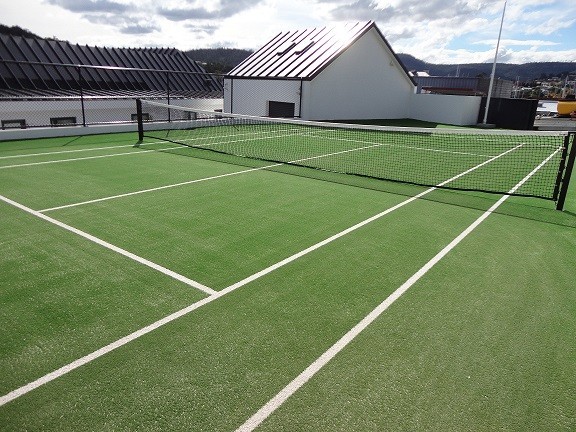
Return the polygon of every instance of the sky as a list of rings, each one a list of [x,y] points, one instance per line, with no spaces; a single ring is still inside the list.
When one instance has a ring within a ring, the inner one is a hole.
[[[183,50],[221,47],[230,48],[257,49],[282,31],[329,26],[340,23],[374,21],[396,53],[405,53],[430,63],[461,64],[483,62],[493,62],[505,1],[499,0],[203,0],[0,0],[0,24],[22,27],[42,37],[54,37],[83,45],[114,47],[169,47]],[[576,61],[576,0],[508,0],[506,6],[498,56],[498,62],[519,63],[550,61]]]

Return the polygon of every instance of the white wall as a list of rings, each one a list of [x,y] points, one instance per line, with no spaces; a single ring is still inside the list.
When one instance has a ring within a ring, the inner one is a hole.
[[[267,116],[268,100],[274,100],[295,103],[295,113],[305,120],[351,120],[374,119],[397,119],[408,118],[455,125],[476,125],[481,98],[472,96],[461,96],[426,94],[415,94],[416,88],[376,30],[372,29],[347,49],[323,71],[311,81],[303,81],[300,88],[300,81],[243,79],[237,78],[224,80],[224,111],[252,115]]]
[[[372,29],[352,45],[313,80],[306,83],[303,96],[302,118],[313,120],[375,119],[409,118],[411,96],[415,91],[415,87],[401,66],[382,40],[376,30]]]
[[[11,128],[0,131],[0,141],[6,140],[40,138],[45,137],[70,136],[137,131],[137,122],[131,122],[131,114],[136,113],[136,104],[134,99],[87,99],[85,105],[87,126],[33,127],[50,125],[50,117],[76,117],[78,123],[82,123],[82,115],[80,101],[59,99],[46,101],[1,101],[0,106],[0,120],[7,120],[26,119],[27,129]],[[212,111],[223,108],[223,99],[171,99],[170,104],[201,110]],[[167,99],[155,101],[167,104]],[[153,122],[149,125],[145,125],[145,128],[152,128]],[[97,122],[101,123],[108,122],[110,124],[90,124]]]
[[[413,119],[455,125],[474,125],[478,123],[478,116],[482,97],[476,96],[463,96],[451,95],[429,94],[413,94],[411,98],[409,117]]]
[[[82,124],[82,110],[80,100],[52,99],[54,100],[12,100],[0,102],[0,120],[14,120],[25,119],[27,127],[42,126],[50,125],[50,118],[57,117],[75,117],[78,124]],[[136,103],[134,99],[97,99],[85,98],[85,107],[86,123],[107,123],[130,122],[132,114],[136,114]],[[222,99],[172,99],[171,104],[206,110],[222,109],[223,103]],[[157,102],[167,103],[166,99]]]
[[[224,112],[242,114],[261,116],[268,116],[268,101],[276,101],[294,103],[296,117],[300,112],[300,88],[301,84],[299,80],[246,79],[236,78],[232,79],[225,79],[224,86]]]

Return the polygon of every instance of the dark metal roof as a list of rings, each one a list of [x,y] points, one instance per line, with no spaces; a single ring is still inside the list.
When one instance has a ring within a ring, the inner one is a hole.
[[[139,49],[91,47],[60,41],[29,38],[7,35],[0,35],[0,93],[10,94],[21,93],[66,95],[81,88],[88,93],[111,96],[137,93],[166,91],[168,79],[171,92],[194,94],[222,93],[222,85],[218,79],[207,74],[203,68],[181,51],[169,48],[149,48]]]
[[[321,72],[347,49],[371,29],[375,29],[381,39],[392,54],[403,68],[408,78],[415,84],[404,66],[373,21],[368,22],[284,32],[280,33],[227,74],[227,77],[300,79],[311,80]]]

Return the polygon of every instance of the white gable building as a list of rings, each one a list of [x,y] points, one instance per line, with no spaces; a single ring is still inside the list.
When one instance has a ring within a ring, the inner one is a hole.
[[[475,124],[480,101],[458,103],[449,110],[448,116],[442,115],[435,99],[430,97],[423,102],[421,97],[438,95],[416,95],[417,85],[396,55],[374,22],[369,22],[285,32],[280,33],[227,74],[224,81],[224,112],[275,117],[299,117],[306,120],[343,120],[412,118],[457,124]],[[470,114],[462,118],[462,112]]]

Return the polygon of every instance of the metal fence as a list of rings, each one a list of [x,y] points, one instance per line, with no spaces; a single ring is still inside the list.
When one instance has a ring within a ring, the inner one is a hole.
[[[206,73],[155,69],[78,65],[0,60],[0,121],[2,129],[43,127],[80,126],[129,123],[136,122],[136,99],[140,98],[157,100],[169,103],[178,100],[180,105],[200,109],[214,110],[223,108],[223,76]]]

